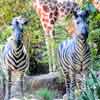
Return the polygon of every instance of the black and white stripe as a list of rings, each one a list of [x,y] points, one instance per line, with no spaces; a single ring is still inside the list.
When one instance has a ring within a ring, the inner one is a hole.
[[[21,41],[20,45],[14,47],[17,47],[15,48],[11,47],[13,48],[7,52],[4,58],[4,62],[7,70],[8,70],[8,79],[7,77],[8,83],[6,83],[6,94],[5,92],[6,95],[4,100],[9,100],[11,97],[12,96],[11,91],[12,91],[11,88],[13,84],[12,83],[13,81],[17,81],[16,80],[12,80],[13,75],[12,72],[16,71],[21,73],[20,80],[20,84],[22,96],[24,92],[23,89],[24,83],[23,82],[23,78],[25,70],[27,69],[29,64],[28,55],[26,51],[25,47]],[[17,78],[17,75],[16,76]]]
[[[11,94],[13,94],[12,90],[13,82],[17,82],[15,81],[18,80],[20,81],[20,86],[18,87],[16,86],[14,87],[18,88],[20,87],[21,90],[17,92],[21,92],[19,93],[22,94],[22,97],[24,93],[23,88],[24,82],[23,84],[24,73],[27,68],[28,68],[29,62],[28,57],[28,53],[26,51],[25,47],[23,43],[23,25],[27,24],[27,19],[22,17],[23,16],[19,16],[14,18],[13,17],[12,23],[12,27],[13,31],[11,36],[6,40],[8,40],[5,46],[3,54],[4,58],[3,56],[4,60],[4,66],[6,70],[7,75],[6,80],[7,78],[5,98],[4,100],[10,100],[13,95]],[[15,91],[16,93],[16,88]],[[15,92],[15,94],[14,97],[16,94]]]
[[[81,15],[77,15],[76,14],[74,21],[75,19],[75,23],[77,27],[77,30],[79,30],[79,34],[78,34],[74,36],[69,40],[62,42],[59,46],[57,54],[58,56],[58,63],[60,64],[61,68],[62,71],[65,77],[66,91],[68,96],[68,100],[76,100],[75,97],[75,87],[80,88],[80,90],[83,90],[85,86],[84,85],[84,81],[86,78],[88,74],[88,67],[90,63],[90,49],[88,43],[87,45],[88,31],[88,27],[84,19],[85,16],[86,16],[85,13],[86,12],[82,12]],[[84,14],[84,17],[82,15],[82,14]]]
[[[28,60],[26,50],[25,52],[25,48],[22,42],[18,47],[17,46],[15,50],[12,49],[12,50],[7,53],[9,54],[6,54],[5,59],[5,63],[8,68],[9,69],[13,71],[15,70],[22,71],[23,70],[24,71],[28,65],[28,61],[26,60]]]
[[[90,63],[90,50],[88,44],[86,42],[86,40],[85,40],[83,35],[81,35],[83,34],[79,35],[72,39],[68,41],[64,41],[64,42],[60,44],[58,51],[58,58],[59,62],[64,74],[65,74],[66,82],[67,80],[66,85],[67,86],[66,89],[67,87],[66,92],[70,93],[68,92],[70,91],[71,93],[71,89],[73,89],[76,84],[78,76],[77,78],[77,76],[78,74],[80,78],[85,78],[84,75],[86,75],[88,68],[88,67]],[[82,87],[81,85],[83,84],[80,84],[80,87]],[[72,80],[72,85],[71,83]],[[72,87],[70,86],[73,85]],[[73,93],[73,90],[72,91]],[[70,94],[69,95],[70,97]]]

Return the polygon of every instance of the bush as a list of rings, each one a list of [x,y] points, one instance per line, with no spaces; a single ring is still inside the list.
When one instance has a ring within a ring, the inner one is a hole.
[[[53,100],[55,96],[55,92],[50,90],[46,88],[42,88],[36,92],[37,97],[40,97],[41,99],[42,100]]]
[[[100,89],[100,82],[97,77],[95,72],[94,71],[90,69],[89,71],[90,75],[89,73],[89,78],[90,79],[86,80],[85,85],[86,83],[86,88],[82,93],[79,99],[80,100],[96,100],[100,99],[100,91],[99,93]]]

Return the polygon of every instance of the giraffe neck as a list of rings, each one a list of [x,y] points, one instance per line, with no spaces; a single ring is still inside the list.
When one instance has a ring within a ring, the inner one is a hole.
[[[58,19],[60,17],[68,16],[70,13],[73,13],[71,12],[79,9],[78,3],[77,5],[75,2],[69,1],[58,2],[58,0],[51,0],[47,1],[41,0],[36,0],[35,4],[32,5],[35,7],[36,11],[39,16],[44,30],[46,35],[51,36],[51,33],[53,36],[53,30],[55,23]]]

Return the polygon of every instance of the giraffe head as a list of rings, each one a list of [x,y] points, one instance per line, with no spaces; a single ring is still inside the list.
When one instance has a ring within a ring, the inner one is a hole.
[[[14,18],[13,17],[12,23],[13,33],[12,33],[15,39],[15,41],[18,45],[20,43],[22,39],[22,34],[23,36],[22,32],[23,34],[23,25],[27,24],[28,19],[27,21],[27,19],[22,17],[23,16],[19,16]]]
[[[73,20],[75,27],[77,35],[78,34],[82,34],[80,33],[84,34],[88,33],[88,24],[87,20],[89,13],[88,15],[88,11],[85,11],[79,10],[74,12]]]

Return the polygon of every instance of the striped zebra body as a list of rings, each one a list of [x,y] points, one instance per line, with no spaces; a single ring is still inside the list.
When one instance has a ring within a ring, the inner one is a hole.
[[[14,41],[15,40],[11,40],[9,44],[9,41],[8,43],[5,47],[5,49],[9,47],[11,48],[8,50],[6,51],[8,52],[4,51],[6,52],[4,57],[4,61],[6,68],[8,71],[8,79],[7,77],[8,83],[6,85],[6,95],[4,100],[9,100],[13,95],[11,94],[14,94],[10,91],[12,91],[13,82],[17,81],[15,80],[19,78],[20,78],[20,85],[22,96],[24,91],[23,90],[24,83],[23,82],[23,78],[25,70],[28,68],[29,62],[27,53],[24,45],[22,44],[24,43],[19,43],[21,44],[17,46],[16,43],[14,49],[13,46],[10,45],[12,41],[13,43]],[[13,79],[13,75],[15,76]]]
[[[13,49],[10,51],[8,53],[5,58],[5,63],[8,69],[12,70],[12,71],[16,70],[20,71],[24,71],[28,65],[27,57],[27,53],[25,52],[25,48],[22,42],[19,46],[20,47],[17,47],[14,51]]]
[[[80,18],[79,19],[73,19],[75,20],[79,20],[80,22],[80,25],[77,25],[77,23],[74,23],[78,26],[78,30],[81,31],[81,32],[73,37],[69,40],[62,42],[59,46],[57,56],[58,54],[58,61],[61,67],[62,72],[63,72],[65,78],[66,92],[67,94],[68,100],[78,100],[75,97],[75,91],[77,88],[81,90],[81,91],[85,88],[84,83],[84,79],[85,81],[88,74],[88,67],[90,63],[90,49],[88,44],[87,43],[88,33],[88,29],[86,23],[83,22],[84,21],[82,18],[81,20],[81,16],[79,15]],[[77,17],[75,18],[78,18],[78,14]],[[79,26],[82,25],[84,26]],[[75,21],[77,22],[79,21]],[[82,22],[81,21],[82,20]]]
[[[68,41],[65,41],[60,44],[59,49],[58,51],[61,62],[64,66],[62,67],[67,71],[69,69],[71,69],[78,73],[82,70],[84,70],[89,66],[90,60],[90,50],[88,45],[84,39],[81,38],[84,36],[78,36]]]
[[[26,51],[25,47],[23,43],[23,24],[24,26],[27,22],[27,20],[21,16],[17,16],[19,17],[15,17],[12,21],[12,26],[13,30],[12,35],[6,40],[8,40],[6,45],[5,46],[3,54],[4,58],[4,65],[6,66],[4,66],[7,72],[7,78],[6,76],[7,81],[6,86],[5,99],[3,100],[10,100],[12,96],[15,96],[21,94],[19,95],[24,96],[23,84],[24,86],[23,79],[24,73],[29,64],[28,55]],[[16,90],[13,90],[13,83],[16,83],[14,82],[19,83],[20,81],[20,85],[18,86],[15,84],[17,86],[14,86],[15,87],[14,89]],[[19,91],[18,89],[20,88],[21,90]],[[19,80],[19,82],[15,81],[18,80]],[[16,93],[12,92],[15,91]],[[19,94],[17,94],[18,91]]]
[[[78,85],[81,90],[84,88],[83,81],[85,80],[88,69],[88,67],[90,63],[90,50],[88,44],[87,45],[86,40],[84,40],[82,35],[80,35],[68,41],[65,41],[61,43],[58,49],[58,58],[60,65],[65,77],[66,91],[70,98],[72,93],[73,95],[75,91],[75,88],[77,88],[76,85]],[[70,100],[74,100],[76,99],[72,99]],[[75,96],[72,97],[75,98]]]

